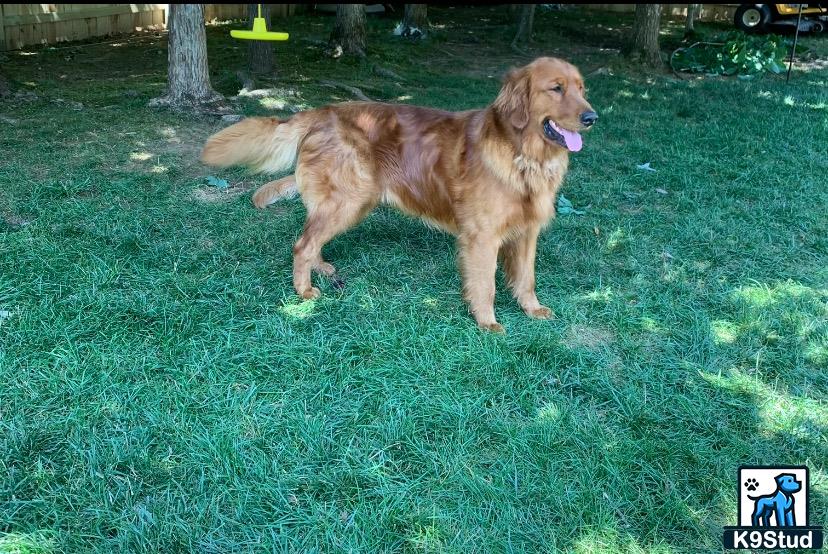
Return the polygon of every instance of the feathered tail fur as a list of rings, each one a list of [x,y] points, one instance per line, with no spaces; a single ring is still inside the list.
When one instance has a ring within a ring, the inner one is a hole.
[[[296,163],[299,144],[307,132],[307,127],[296,117],[290,120],[281,120],[274,118],[255,117],[246,119],[210,136],[202,152],[201,159],[205,164],[223,167],[235,165],[245,165],[257,172],[280,172],[290,168]],[[256,207],[263,208],[281,199],[295,195],[297,191],[295,177],[291,175],[268,183],[259,188],[253,196],[253,202]]]

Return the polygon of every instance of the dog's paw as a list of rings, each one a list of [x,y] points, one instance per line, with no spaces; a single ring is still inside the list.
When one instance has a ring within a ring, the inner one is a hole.
[[[315,287],[311,287],[300,294],[301,297],[306,300],[319,298],[322,295],[319,289]]]
[[[759,484],[757,480],[753,478],[748,478],[745,483],[745,486],[747,490],[752,492],[757,490]]]
[[[477,324],[480,329],[500,334],[505,334],[505,330],[503,326],[496,322],[495,323]]]
[[[524,311],[530,318],[547,320],[545,319],[554,319],[555,315],[553,311],[549,308],[545,306],[540,306],[540,307],[527,310]]]

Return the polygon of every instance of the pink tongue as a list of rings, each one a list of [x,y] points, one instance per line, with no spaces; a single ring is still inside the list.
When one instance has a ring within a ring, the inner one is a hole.
[[[581,150],[583,144],[581,135],[579,133],[571,131],[558,127],[556,129],[564,138],[567,147],[569,151],[573,152],[577,152]]]

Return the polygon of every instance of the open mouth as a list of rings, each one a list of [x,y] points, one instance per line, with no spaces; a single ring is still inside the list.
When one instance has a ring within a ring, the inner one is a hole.
[[[543,123],[543,129],[546,137],[553,142],[567,149],[572,152],[577,152],[581,150],[583,144],[581,135],[579,133],[562,128],[550,119],[545,119]]]

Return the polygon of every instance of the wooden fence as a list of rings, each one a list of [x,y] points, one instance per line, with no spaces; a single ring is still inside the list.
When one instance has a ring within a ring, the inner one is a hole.
[[[714,21],[728,21],[732,23],[735,11],[740,4],[702,4],[702,9],[698,19],[705,22]],[[627,12],[633,12],[635,9],[635,4],[583,4],[586,8],[606,11]],[[688,4],[662,4],[662,12],[665,16],[672,17],[685,17],[687,13]]]
[[[168,4],[0,4],[0,50],[12,50],[31,45],[47,44],[127,33],[142,29],[165,28]],[[218,20],[241,19],[247,17],[247,4],[205,4],[205,18],[207,22]],[[297,4],[273,4],[271,10],[272,15],[276,17],[294,15]]]
[[[167,17],[167,4],[0,4],[0,50],[14,50],[25,46],[78,40],[133,32],[138,29],[165,28]],[[206,4],[205,17],[206,22],[218,20],[241,19],[247,17],[246,4]],[[738,4],[703,4],[700,20],[705,21],[732,21],[733,15]],[[634,11],[635,4],[586,4],[586,8],[624,12]],[[293,15],[301,4],[273,4],[271,10],[272,16],[281,17]],[[664,13],[669,16],[678,17],[686,14],[687,4],[665,4]]]

